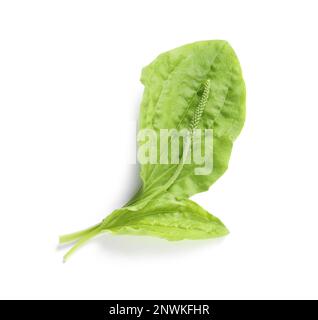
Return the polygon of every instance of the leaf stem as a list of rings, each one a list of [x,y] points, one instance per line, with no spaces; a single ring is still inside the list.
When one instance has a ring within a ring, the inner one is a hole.
[[[74,233],[63,235],[62,234],[59,238],[59,244],[62,244],[71,242],[75,241],[79,239],[83,236],[91,232],[100,226],[101,226],[102,222],[91,227]]]
[[[77,243],[65,254],[63,258],[63,262],[66,262],[73,253],[77,250],[89,240],[94,237],[99,233],[100,233],[102,229],[100,225],[99,227],[98,227],[87,233],[79,239]]]

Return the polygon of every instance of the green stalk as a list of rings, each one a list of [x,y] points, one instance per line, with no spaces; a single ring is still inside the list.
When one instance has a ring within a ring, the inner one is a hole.
[[[82,236],[74,246],[65,254],[63,258],[63,262],[66,262],[72,254],[76,251],[89,240],[91,239],[100,233],[102,229],[102,227],[98,226],[100,227],[95,228],[91,231]]]
[[[89,233],[96,229],[97,228],[102,224],[100,223],[91,227],[74,233],[63,235],[59,237],[59,244],[62,244],[72,242],[77,240]]]

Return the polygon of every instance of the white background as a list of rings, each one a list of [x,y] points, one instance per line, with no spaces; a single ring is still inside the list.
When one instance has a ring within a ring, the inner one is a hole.
[[[0,1],[0,298],[73,298],[104,299],[181,298],[205,299],[242,298],[318,298],[318,213],[317,194],[318,82],[317,1],[202,1],[145,1],[12,1]],[[131,130],[136,119],[143,88],[139,81],[141,69],[162,52],[187,43],[207,39],[224,39],[229,41],[240,59],[247,87],[247,117],[244,129],[236,142],[228,171],[208,192],[195,196],[194,200],[222,219],[232,233],[222,240],[171,243],[155,238],[104,235],[92,241],[76,253],[65,265],[61,258],[68,248],[57,249],[58,235],[87,227],[100,221],[105,215],[123,204],[136,190],[138,183],[138,171],[128,160],[135,148],[134,135]]]

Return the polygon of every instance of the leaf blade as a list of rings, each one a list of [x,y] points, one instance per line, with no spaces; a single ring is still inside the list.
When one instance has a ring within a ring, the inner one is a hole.
[[[179,197],[189,197],[197,193],[208,190],[211,185],[220,178],[227,169],[234,141],[242,129],[245,119],[245,86],[239,62],[231,46],[225,41],[217,40],[213,41],[204,41],[186,45],[162,54],[143,70],[141,79],[145,87],[145,94],[141,105],[140,128],[145,128],[157,130],[171,128],[189,128],[193,119],[193,108],[200,102],[202,84],[208,80],[212,83],[207,105],[203,113],[200,128],[213,130],[213,170],[210,174],[199,176],[194,174],[195,164],[185,164],[179,176],[167,190]],[[176,170],[177,166],[173,164],[142,164],[141,169],[141,177],[143,184],[143,193],[140,197],[149,197],[149,194],[158,193],[169,177],[166,172]],[[157,90],[161,91],[159,96]]]
[[[121,217],[118,217],[118,213],[115,221],[104,226],[105,229],[117,234],[145,235],[158,237],[173,241],[186,239],[190,240],[194,240],[221,237],[228,234],[228,230],[220,220],[209,213],[193,201],[186,199],[177,199],[171,194],[167,193],[151,201],[148,205],[141,210],[134,212],[126,209],[121,212]]]

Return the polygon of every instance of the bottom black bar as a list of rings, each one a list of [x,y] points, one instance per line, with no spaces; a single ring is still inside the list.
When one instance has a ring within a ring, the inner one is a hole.
[[[104,320],[111,319],[211,319],[220,320],[227,319],[258,319],[259,317],[271,319],[274,317],[291,317],[300,319],[317,317],[317,301],[305,301],[269,300],[265,301],[257,300],[253,301],[243,300],[242,301],[234,300],[229,301],[219,300],[214,301],[208,300],[122,300],[95,301],[91,300],[86,301],[78,300],[30,301],[23,300],[19,301],[0,301],[1,318],[8,314],[13,318],[17,318],[43,319],[47,317],[53,317],[57,320],[66,319]]]

